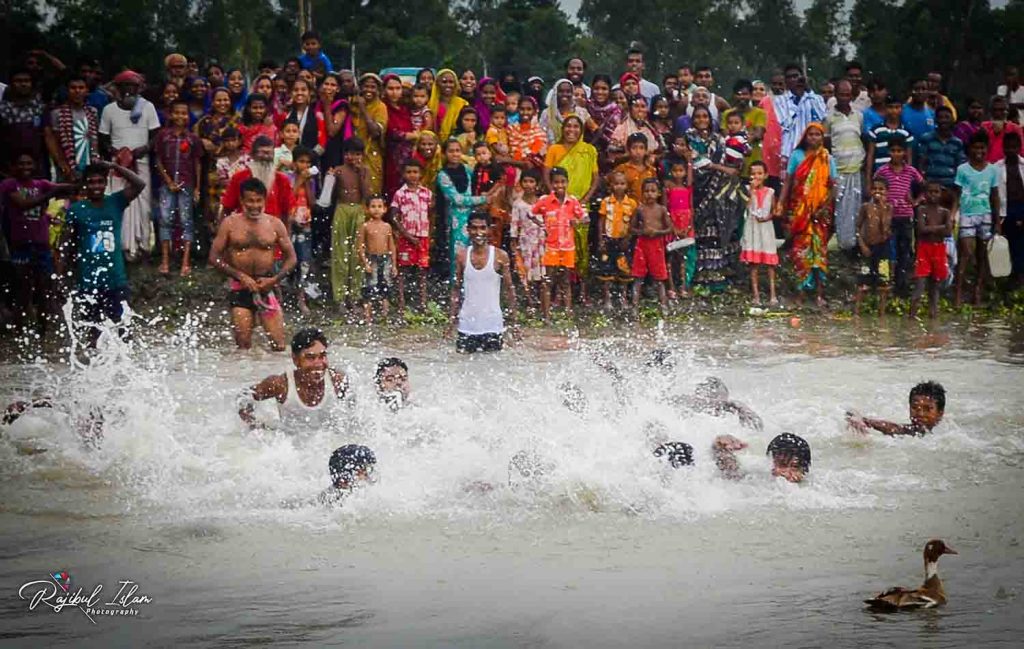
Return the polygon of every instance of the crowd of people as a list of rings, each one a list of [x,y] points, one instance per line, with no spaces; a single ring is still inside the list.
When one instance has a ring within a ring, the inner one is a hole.
[[[422,68],[414,77],[335,69],[315,32],[302,36],[303,54],[282,63],[262,62],[254,77],[172,52],[158,83],[126,69],[105,80],[96,61],[71,69],[45,52],[33,51],[11,72],[0,100],[0,146],[9,176],[0,183],[8,282],[4,319],[22,326],[56,313],[57,282],[77,259],[73,291],[87,303],[89,318],[121,316],[132,265],[153,255],[163,276],[189,276],[197,257],[229,277],[229,306],[238,346],[248,348],[257,319],[277,349],[285,349],[283,311],[309,312],[311,302],[330,303],[367,321],[393,301],[398,311],[426,308],[430,296],[450,300],[461,350],[494,349],[519,296],[542,317],[596,300],[606,308],[635,312],[645,291],[653,290],[663,310],[678,300],[750,284],[753,303],[762,306],[760,271],[768,275],[768,308],[812,294],[825,307],[825,284],[837,274],[829,258],[845,256],[860,298],[876,290],[882,313],[890,290],[911,300],[913,315],[927,289],[933,317],[941,288],[951,287],[954,302],[982,303],[989,277],[987,244],[994,234],[1006,235],[1012,260],[1011,287],[1024,278],[1024,175],[1020,160],[1024,91],[1012,66],[994,96],[956,104],[943,94],[941,74],[930,72],[906,87],[902,80],[867,79],[856,60],[815,91],[801,66],[788,64],[765,80],[739,80],[723,95],[709,65],[682,65],[656,83],[646,79],[643,51],[630,49],[622,75],[592,74],[581,57],[565,61],[565,76],[553,82],[511,72],[478,79],[472,70]],[[788,265],[796,285],[780,286],[776,269]]]

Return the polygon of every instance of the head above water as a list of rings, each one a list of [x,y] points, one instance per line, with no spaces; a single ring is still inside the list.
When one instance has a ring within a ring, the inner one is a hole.
[[[729,391],[727,387],[720,378],[711,376],[706,378],[696,386],[694,392],[696,396],[707,399],[720,400],[725,400],[729,398]]]
[[[372,482],[377,460],[372,450],[363,445],[349,444],[335,449],[329,460],[329,471],[333,486],[338,489],[352,490],[362,482]]]
[[[782,433],[771,440],[767,448],[766,454],[771,455],[773,464],[772,471],[773,476],[785,478],[787,481],[797,483],[802,481],[811,468],[811,450],[807,441],[800,437],[791,433]]]
[[[909,398],[910,419],[912,424],[931,430],[940,422],[944,414],[946,395],[943,385],[930,381],[916,384],[910,391]]]
[[[329,343],[323,332],[317,328],[312,327],[299,330],[293,337],[291,343],[291,348],[293,363],[297,369],[321,374],[327,370],[327,350]]]
[[[694,465],[693,454],[693,449],[690,444],[683,442],[667,442],[657,447],[654,451],[654,456],[660,458],[665,458],[673,469]]]
[[[410,392],[409,373],[407,364],[401,359],[397,357],[387,357],[378,362],[375,373],[375,382],[378,394],[381,400],[388,404],[392,409],[397,410],[408,400]]]

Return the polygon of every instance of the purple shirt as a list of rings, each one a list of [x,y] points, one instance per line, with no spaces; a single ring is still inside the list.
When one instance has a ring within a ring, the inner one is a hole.
[[[158,160],[170,178],[179,184],[191,189],[196,188],[195,167],[196,161],[200,159],[203,150],[199,138],[191,132],[185,131],[180,134],[176,134],[171,127],[164,127],[158,133],[154,142],[154,150]]]
[[[9,197],[15,193],[27,199],[40,195],[50,189],[53,184],[47,180],[33,179],[24,182],[13,178],[9,178],[0,182],[0,198],[3,202],[8,220],[10,224],[10,242],[13,246],[28,244],[49,245],[49,220],[45,203],[24,211],[14,204]]]
[[[912,203],[912,183],[922,183],[924,178],[916,168],[905,164],[898,174],[889,164],[885,164],[875,173],[874,178],[884,178],[888,183],[888,201],[893,208],[893,218],[910,218],[914,216],[914,207]]]

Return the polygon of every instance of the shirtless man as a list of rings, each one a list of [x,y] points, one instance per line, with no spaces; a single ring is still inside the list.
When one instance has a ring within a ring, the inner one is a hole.
[[[351,137],[342,144],[343,164],[329,171],[336,180],[334,188],[335,209],[332,220],[330,275],[334,301],[338,304],[344,304],[347,310],[360,293],[364,280],[364,267],[360,262],[357,248],[359,235],[365,220],[365,204],[370,195],[370,171],[363,161],[365,146],[358,137]]]
[[[277,401],[282,420],[287,424],[320,425],[325,422],[341,399],[345,398],[349,389],[348,379],[342,371],[329,367],[327,355],[328,342],[322,331],[316,328],[305,328],[295,334],[291,342],[292,358],[295,369],[285,373],[269,376],[248,390],[243,396],[243,402],[239,410],[239,417],[251,428],[259,427],[260,423],[253,412],[255,402],[272,399]],[[326,377],[330,378],[331,390],[327,389]]]
[[[260,180],[251,177],[243,183],[241,189],[242,213],[230,214],[220,225],[209,255],[210,264],[231,278],[229,299],[234,337],[239,350],[251,348],[254,317],[257,311],[264,328],[271,340],[271,346],[274,351],[284,351],[285,343],[283,312],[273,289],[293,270],[296,264],[296,254],[283,221],[264,212],[267,189]],[[280,270],[274,275],[274,258],[277,245],[284,252],[284,258]]]

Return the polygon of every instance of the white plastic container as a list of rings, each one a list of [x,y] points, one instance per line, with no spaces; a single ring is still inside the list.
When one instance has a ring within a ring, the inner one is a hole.
[[[993,277],[999,278],[1009,276],[1012,268],[1008,242],[1006,238],[995,233],[992,238],[988,243],[988,258],[990,271]]]

